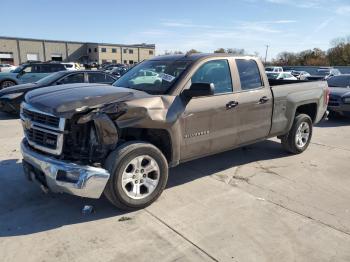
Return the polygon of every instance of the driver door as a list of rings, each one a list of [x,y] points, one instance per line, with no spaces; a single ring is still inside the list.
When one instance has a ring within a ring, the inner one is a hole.
[[[182,153],[181,160],[187,160],[218,152],[231,148],[236,143],[237,137],[239,119],[234,109],[235,96],[233,92],[233,87],[232,76],[228,59],[216,59],[205,62],[196,70],[191,79],[191,83],[213,83],[215,87],[214,95],[209,96],[192,98],[188,103],[182,116],[183,136]]]

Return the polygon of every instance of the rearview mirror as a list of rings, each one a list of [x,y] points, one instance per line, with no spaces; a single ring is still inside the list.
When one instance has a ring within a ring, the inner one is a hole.
[[[184,90],[183,93],[184,96],[190,98],[204,96],[214,95],[215,87],[213,83],[192,83],[192,84],[189,89]]]

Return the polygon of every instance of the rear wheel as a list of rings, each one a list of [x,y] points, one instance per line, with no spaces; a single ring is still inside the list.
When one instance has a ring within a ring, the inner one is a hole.
[[[166,159],[160,150],[151,144],[140,142],[129,142],[114,150],[108,157],[105,164],[105,168],[109,171],[111,175],[104,192],[108,200],[117,207],[126,210],[130,210],[143,208],[149,205],[159,197],[166,185],[168,177],[168,165]]]
[[[9,80],[4,80],[3,82],[2,80],[0,87],[1,87],[0,89],[2,89],[12,86],[16,85],[17,84],[13,81]]]
[[[304,152],[307,148],[308,147],[311,140],[313,128],[313,124],[311,119],[308,115],[304,114],[301,114],[296,116],[292,127],[288,134],[287,134],[281,138],[282,145],[285,150],[289,152],[294,154],[298,154]]]

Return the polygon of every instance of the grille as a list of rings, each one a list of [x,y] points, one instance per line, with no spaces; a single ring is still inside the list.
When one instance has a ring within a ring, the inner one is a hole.
[[[52,127],[58,128],[59,126],[60,120],[59,118],[54,116],[48,115],[33,111],[29,111],[28,109],[23,108],[23,115],[24,117],[29,119],[34,122]]]
[[[29,140],[41,146],[43,146],[52,149],[56,149],[57,147],[57,135],[41,131],[42,130],[33,129],[29,129],[25,131]]]
[[[44,112],[38,110],[23,102],[21,110],[21,118],[25,135],[28,142],[34,148],[49,154],[58,155],[62,153],[65,122],[65,118],[60,118]]]

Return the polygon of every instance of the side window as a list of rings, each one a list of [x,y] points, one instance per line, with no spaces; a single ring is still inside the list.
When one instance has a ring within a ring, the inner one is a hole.
[[[89,83],[107,83],[114,82],[114,78],[113,80],[110,80],[110,77],[102,73],[89,73],[88,75],[89,79]]]
[[[249,60],[237,59],[236,62],[239,73],[241,85],[241,89],[244,90],[254,89],[262,87],[263,85],[261,78],[259,69],[257,63],[253,60]]]
[[[227,60],[214,60],[206,63],[201,66],[192,77],[191,80],[192,83],[213,83],[215,87],[215,94],[219,94],[223,93],[232,92],[233,89],[231,75],[229,65]]]
[[[84,83],[84,73],[81,73],[77,74],[73,74],[68,76],[64,78],[59,81],[61,84],[65,84],[80,83]]]
[[[23,71],[26,73],[31,73],[32,71],[32,66],[28,66],[26,67],[25,67]]]

